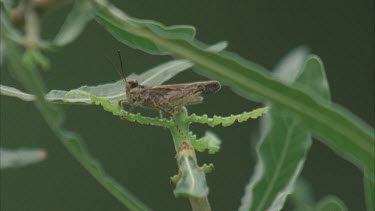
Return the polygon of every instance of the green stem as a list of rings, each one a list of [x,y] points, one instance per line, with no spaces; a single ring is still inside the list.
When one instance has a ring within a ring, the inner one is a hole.
[[[39,16],[36,11],[32,1],[27,1],[26,5],[25,14],[25,43],[26,47],[32,49],[37,48],[39,43],[40,37],[40,30],[41,26],[39,18]]]
[[[189,198],[190,203],[192,207],[192,210],[195,211],[211,211],[211,208],[207,197],[201,198],[191,198],[193,197]]]
[[[184,106],[180,110],[175,113],[174,117],[176,125],[176,127],[170,127],[171,134],[172,134],[176,151],[177,155],[178,154],[183,150],[187,150],[183,147],[179,147],[184,143],[186,145],[190,146],[189,148],[189,152],[192,153],[192,158],[194,158],[196,163],[198,163],[197,160],[194,148],[191,145],[189,135],[189,123],[186,123],[186,119],[188,116],[187,110]],[[211,208],[207,196],[198,198],[189,196],[189,200],[193,211],[211,211]],[[178,163],[178,156],[176,156]]]
[[[176,152],[178,152],[179,148],[180,145],[184,142],[191,144],[188,136],[189,132],[189,124],[185,121],[188,115],[187,114],[187,109],[184,107],[181,108],[181,109],[174,114],[175,124],[177,125],[170,127],[170,128],[173,138]]]

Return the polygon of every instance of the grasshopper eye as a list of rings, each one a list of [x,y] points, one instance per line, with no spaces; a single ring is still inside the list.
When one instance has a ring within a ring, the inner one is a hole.
[[[136,88],[138,86],[138,82],[135,80],[130,80],[132,81],[128,81],[129,87],[130,88]]]
[[[132,89],[138,87],[138,82],[135,80],[130,80],[132,81],[127,81],[126,84],[126,90],[130,91]]]

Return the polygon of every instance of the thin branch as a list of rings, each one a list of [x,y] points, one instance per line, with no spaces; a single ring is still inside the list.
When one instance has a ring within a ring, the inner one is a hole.
[[[33,1],[27,1],[25,7],[25,46],[28,48],[38,48],[38,46],[40,39],[40,35],[41,27],[40,18],[36,10],[35,11],[35,7],[32,2]]]
[[[211,211],[211,208],[207,197],[202,198],[198,198],[190,197],[189,199],[192,209],[192,211]]]

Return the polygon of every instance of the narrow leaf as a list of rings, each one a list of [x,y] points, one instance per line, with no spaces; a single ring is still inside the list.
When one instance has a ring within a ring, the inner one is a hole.
[[[348,210],[345,205],[338,197],[334,196],[328,196],[318,202],[316,209],[316,211],[346,211]]]
[[[12,0],[0,0],[0,2],[4,8],[6,12],[10,12],[12,9],[13,7],[14,9],[14,4],[17,3]]]
[[[21,58],[27,63],[31,61],[25,61],[26,60],[30,60],[35,61],[35,63],[43,70],[45,70],[49,69],[50,65],[50,63],[47,57],[44,56],[40,50],[36,49],[28,49],[23,56],[23,58]]]
[[[295,211],[314,211],[315,209],[316,204],[315,200],[313,196],[313,190],[310,184],[302,178],[299,178],[296,182],[293,192],[288,198],[288,202],[289,200]]]
[[[21,57],[21,49],[8,39],[7,44],[11,46],[8,51],[9,55],[9,59],[10,69],[16,74],[17,78],[24,86],[28,91],[36,96],[35,105],[38,109],[51,129],[56,135],[62,143],[77,160],[100,184],[123,204],[131,210],[149,210],[149,208],[144,205],[130,193],[130,192],[114,181],[107,175],[105,174],[103,170],[97,162],[91,158],[81,140],[79,136],[69,131],[64,130],[62,127],[62,111],[55,106],[47,102],[44,97],[44,86],[39,73],[40,72],[36,67],[35,61],[26,61],[29,63],[23,63]]]
[[[302,169],[306,153],[311,144],[311,140],[305,129],[301,127],[301,123],[293,118],[273,108],[268,117],[263,123],[262,130],[266,130],[266,134],[260,143],[257,147],[258,155],[258,162],[255,169],[255,173],[246,189],[246,194],[243,198],[240,210],[281,210],[288,194],[292,192],[295,181]]]
[[[301,71],[297,81],[295,83],[296,86],[308,93],[316,98],[321,98],[321,100],[328,102],[331,100],[329,88],[328,81],[326,78],[324,67],[323,68],[323,63],[319,57],[313,55],[308,57],[303,67],[304,71]]]
[[[110,112],[114,115],[122,117],[132,122],[137,122],[141,124],[158,126],[163,127],[170,127],[174,126],[173,122],[169,120],[165,119],[154,118],[146,117],[143,116],[139,113],[135,114],[129,113],[121,108],[118,103],[111,103],[109,100],[97,97],[88,93],[78,90],[73,90],[69,92],[68,91],[67,95],[74,95],[87,97],[89,99],[96,105],[98,105],[102,106],[105,111]]]
[[[185,25],[167,26],[162,25],[162,24],[152,20],[144,20],[131,17],[125,14],[105,1],[98,0],[97,2],[101,4],[101,7],[106,7],[113,13],[128,21],[135,26],[153,31],[156,34],[166,37],[170,39],[185,40],[190,41],[194,39],[195,33],[195,27]],[[103,24],[105,28],[116,38],[121,42],[127,45],[144,51],[153,54],[168,54],[169,52],[164,50],[160,48],[153,42],[140,36],[135,35],[129,32],[118,27],[115,22],[112,22],[110,18],[110,14],[106,14],[105,10],[98,12],[96,18],[98,22]],[[104,24],[105,23],[111,23],[109,24]]]
[[[186,70],[194,65],[186,60],[173,60],[157,66],[145,72],[140,75],[132,74],[127,78],[128,80],[133,79],[138,80],[141,84],[151,86],[160,84],[170,79],[185,70]],[[120,80],[113,83],[104,84],[96,86],[84,86],[74,89],[88,93],[93,96],[100,98],[109,100],[112,103],[116,103],[122,99],[126,99],[125,90],[125,86],[124,81]],[[59,103],[76,104],[92,104],[93,102],[90,98],[84,95],[76,94],[69,95],[69,97],[65,97],[69,91],[59,90],[53,90],[46,94],[46,100]],[[35,97],[29,94],[20,91],[14,88],[0,85],[0,93],[7,96],[16,97],[22,100],[31,101],[35,99]],[[220,42],[207,48],[210,51],[221,51],[227,46],[227,42]]]
[[[37,163],[43,160],[47,157],[47,153],[45,150],[39,149],[28,149],[28,148],[12,150],[10,149],[0,148],[0,169],[19,167]]]
[[[170,79],[179,73],[192,67],[193,67],[193,63],[187,60],[175,60],[173,61],[167,62],[149,70],[145,72],[138,76],[134,74],[130,76],[130,79],[133,79],[138,80],[141,84],[151,86],[159,85]],[[215,44],[206,48],[208,51],[217,52],[223,51],[227,46],[227,42],[219,42]]]
[[[375,210],[375,188],[374,173],[365,172],[364,181],[364,186],[366,197],[367,210],[370,211]]]
[[[236,93],[249,99],[254,99],[254,97],[270,102],[288,112],[299,117],[304,125],[317,137],[336,151],[340,153],[340,155],[354,163],[362,169],[367,168],[370,172],[374,172],[375,147],[375,138],[373,133],[373,129],[352,114],[336,105],[323,101],[325,100],[315,98],[304,91],[298,89],[297,85],[287,85],[271,78],[264,69],[232,54],[226,53],[221,54],[209,52],[186,40],[170,39],[168,37],[144,27],[137,25],[127,19],[121,11],[114,7],[104,0],[91,0],[98,8],[98,16],[102,17],[101,23],[106,27],[110,26],[118,30],[118,39],[121,39],[121,33],[128,34],[142,38],[147,41],[157,45],[157,47],[173,53],[177,56],[190,60],[200,67],[199,72],[209,77],[220,81],[222,84],[230,86]]]
[[[53,45],[54,44],[58,46],[63,46],[70,43],[76,39],[82,32],[89,21],[94,18],[95,14],[95,10],[94,8],[88,0],[77,0],[79,1],[75,1],[74,6],[70,13],[68,15],[64,23],[60,29],[60,30],[56,36],[53,41]]]
[[[269,116],[262,122],[262,138],[257,147],[257,152],[258,162],[255,171],[255,173],[246,189],[246,193],[242,200],[242,205],[240,210],[252,210],[256,211],[267,210],[281,210],[285,202],[287,196],[292,193],[296,180],[302,169],[306,158],[307,152],[311,145],[311,138],[307,130],[304,128],[299,119],[277,108],[277,106],[273,106]],[[302,86],[314,90],[321,82],[327,80],[324,76],[324,69],[322,65],[315,65],[316,58],[312,57],[306,59],[306,53],[301,50],[296,52],[292,52],[289,56],[283,59],[281,67],[285,69],[275,71],[278,77],[288,83],[298,82]],[[312,74],[308,72],[323,72],[320,74],[316,74],[314,79],[303,77]],[[316,95],[327,95],[329,89],[326,89],[321,92],[317,91]],[[304,66],[294,64],[302,64],[301,59],[305,62]],[[313,82],[305,81],[306,79],[314,81]],[[287,64],[292,65],[287,68]],[[316,81],[320,83],[313,83]]]
[[[187,117],[185,121],[190,124],[190,123],[194,123],[207,124],[212,127],[219,125],[222,125],[224,128],[233,124],[237,121],[240,123],[246,121],[251,118],[251,119],[255,119],[263,115],[268,112],[269,108],[267,107],[263,107],[265,108],[259,108],[249,112],[244,112],[240,114],[235,115],[231,115],[227,117],[223,117],[214,115],[211,119],[207,115],[199,116],[195,115],[197,114],[193,114]]]
[[[35,100],[35,96],[30,94],[25,93],[15,88],[3,85],[0,84],[0,94],[3,95],[7,96],[14,97],[18,98],[24,101],[33,101]]]
[[[4,12],[1,11],[0,14],[1,32],[0,36],[6,36],[7,38],[12,40],[18,43],[22,43],[23,42],[23,38],[22,35],[18,29],[11,24],[9,19]]]
[[[272,73],[274,77],[279,79],[279,80],[289,84],[294,82],[300,72],[299,70],[301,70],[305,64],[305,60],[309,54],[309,50],[305,46],[301,46],[294,49],[289,52],[279,60],[277,64],[276,64]]]

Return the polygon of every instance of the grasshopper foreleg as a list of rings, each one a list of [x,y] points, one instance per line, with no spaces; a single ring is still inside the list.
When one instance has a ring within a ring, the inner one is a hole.
[[[125,115],[120,117],[121,121],[122,120],[126,119],[131,112],[137,107],[136,105],[132,105],[131,106],[129,109],[128,109],[126,114]],[[130,105],[127,101],[126,100],[122,100],[118,102],[121,109],[124,110],[125,105]]]
[[[182,134],[183,134],[180,129],[173,115],[173,112],[171,112],[165,109],[158,105],[156,105],[154,104],[155,107],[159,109],[160,114],[162,115],[162,111],[163,112],[166,114],[171,118],[175,125],[178,131]]]

